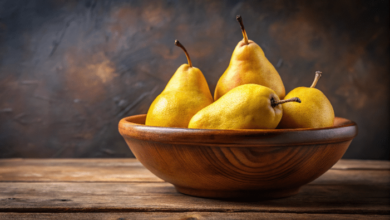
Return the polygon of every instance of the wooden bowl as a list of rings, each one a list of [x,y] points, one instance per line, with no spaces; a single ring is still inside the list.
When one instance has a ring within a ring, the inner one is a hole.
[[[136,157],[144,166],[161,179],[173,184],[178,191],[184,194],[201,197],[220,198],[234,198],[239,197],[261,199],[287,197],[298,193],[300,187],[314,180],[331,168],[343,155],[353,139],[357,134],[357,124],[344,118],[335,118],[333,127],[317,129],[268,129],[220,130],[155,127],[144,125],[146,115],[136,115],[124,118],[119,123],[119,131]]]

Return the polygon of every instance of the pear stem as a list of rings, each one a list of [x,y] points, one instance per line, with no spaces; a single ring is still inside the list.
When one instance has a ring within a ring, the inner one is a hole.
[[[191,68],[192,67],[192,63],[190,59],[189,55],[184,46],[177,40],[175,40],[175,45],[183,49],[183,51],[184,51],[187,58],[188,64]]]
[[[290,98],[290,99],[275,101],[272,97],[271,102],[271,106],[274,107],[280,104],[281,104],[289,102],[296,102],[301,103],[301,100],[297,97],[293,97],[295,98]]]
[[[320,71],[316,71],[315,74],[315,78],[311,86],[309,87],[311,88],[315,88],[315,87],[321,76],[322,72]]]
[[[242,32],[244,39],[244,40],[246,44],[249,44],[248,39],[247,33],[246,33],[242,19],[242,18],[239,14],[238,16],[237,14],[236,19],[239,23],[241,27]]]

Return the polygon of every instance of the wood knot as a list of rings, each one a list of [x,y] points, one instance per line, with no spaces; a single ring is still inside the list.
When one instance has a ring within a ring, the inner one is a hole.
[[[194,216],[188,216],[181,219],[182,220],[198,220],[198,217]]]

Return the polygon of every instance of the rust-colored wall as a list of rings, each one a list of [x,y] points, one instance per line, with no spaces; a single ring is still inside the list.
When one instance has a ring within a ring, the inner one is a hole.
[[[1,0],[0,5],[0,157],[128,157],[132,155],[117,130],[117,123],[121,117],[146,112],[151,102],[162,90],[174,72],[186,59],[181,49],[174,46],[174,40],[178,39],[187,47],[194,65],[202,70],[213,93],[217,81],[228,65],[232,51],[242,36],[235,15],[242,14],[249,37],[260,45],[271,62],[276,66],[288,91],[298,86],[310,86],[316,70],[320,70],[324,73],[317,87],[327,95],[334,107],[337,116],[346,117],[357,122],[359,126],[359,133],[347,152],[344,158],[389,159],[389,95],[389,1],[342,0],[332,1],[131,1],[77,1],[51,0],[43,1]]]

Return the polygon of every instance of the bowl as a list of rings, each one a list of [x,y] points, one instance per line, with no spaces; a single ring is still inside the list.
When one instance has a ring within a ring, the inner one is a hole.
[[[146,114],[123,118],[119,123],[119,131],[135,156],[145,167],[158,177],[174,185],[178,192],[192,196],[214,198],[245,198],[266,199],[288,197],[298,193],[301,187],[317,178],[333,166],[343,155],[353,139],[357,134],[357,124],[347,119],[336,117],[333,127],[314,129],[258,129],[224,130],[173,128],[148,126],[144,125]]]

